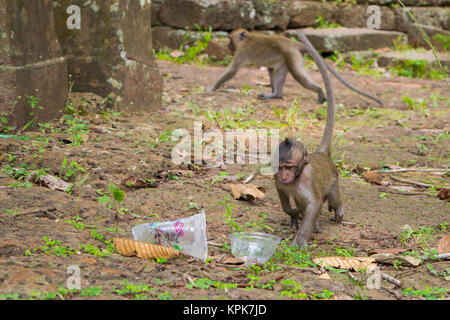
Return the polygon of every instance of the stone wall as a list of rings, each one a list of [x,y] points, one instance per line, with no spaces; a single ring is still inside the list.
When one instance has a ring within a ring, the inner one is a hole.
[[[8,119],[10,127],[22,127],[34,119],[34,123],[48,121],[58,116],[64,110],[67,97],[67,66],[62,56],[61,49],[56,36],[53,17],[53,1],[49,0],[30,1],[26,0],[0,0],[0,114]]]
[[[381,17],[381,30],[394,31],[399,31],[407,34],[411,45],[424,45],[418,31],[406,10],[395,0],[363,0],[331,1],[313,0],[309,1],[289,0],[152,0],[152,18],[153,30],[156,40],[155,47],[174,47],[178,42],[174,41],[174,35],[178,33],[178,36],[187,30],[195,31],[199,28],[206,31],[210,26],[213,31],[230,31],[240,27],[252,30],[270,30],[281,31],[298,28],[314,27],[318,26],[317,18],[319,15],[326,21],[337,23],[341,26],[349,28],[366,28],[367,20],[369,16],[366,12],[369,5],[380,5]],[[411,7],[419,22],[425,26],[433,29],[432,36],[436,33],[447,33],[450,27],[450,0],[405,0],[402,2]],[[163,43],[164,39],[168,39],[168,43]]]
[[[162,84],[162,79],[152,53],[151,20],[151,12],[150,1],[146,0],[139,1],[119,0],[103,1],[87,0],[63,0],[55,2],[55,17],[58,38],[64,55],[67,59],[68,71],[74,81],[73,92],[92,92],[104,97],[110,97],[119,110],[127,110],[131,111],[156,109],[161,106]],[[66,9],[71,4],[78,5],[81,9],[81,24],[80,29],[67,29],[66,24],[67,16]]]

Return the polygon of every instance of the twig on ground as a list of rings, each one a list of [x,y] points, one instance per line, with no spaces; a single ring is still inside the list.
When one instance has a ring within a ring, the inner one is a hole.
[[[417,186],[422,187],[428,188],[435,187],[432,185],[419,182],[413,181],[402,179],[393,176],[389,177],[393,180],[400,182],[401,182]],[[439,189],[441,188],[437,188],[435,189]]]
[[[323,272],[320,271],[313,268],[304,267],[300,267],[292,266],[281,264],[276,264],[275,266],[281,267],[284,268],[295,269],[295,270],[311,272],[319,275],[323,273]]]
[[[246,184],[248,183],[254,178],[255,174],[252,174],[244,180],[243,183]]]
[[[54,219],[56,219],[58,218],[54,215],[50,213],[50,211],[54,211],[57,209],[53,207],[48,207],[50,208],[45,208],[35,209],[23,212],[20,212],[13,215],[13,217],[21,216],[31,214],[35,214],[42,213],[49,216]]]
[[[374,170],[375,172],[380,173],[386,173],[405,172],[413,171],[424,172],[449,172],[450,170],[450,169],[433,169],[429,168],[425,169],[417,168],[400,168],[402,169],[383,170],[384,169],[378,170]]]
[[[348,274],[350,278],[356,282],[361,285],[361,280],[357,278],[349,271],[348,271],[347,275]]]
[[[395,191],[384,188],[379,188],[378,191],[388,193],[400,195],[407,195],[409,196],[420,195],[432,197],[436,197],[435,195],[431,195],[426,193],[415,193]]]
[[[401,286],[401,281],[387,274],[383,273],[382,275],[383,279],[384,279],[396,285],[397,286]]]

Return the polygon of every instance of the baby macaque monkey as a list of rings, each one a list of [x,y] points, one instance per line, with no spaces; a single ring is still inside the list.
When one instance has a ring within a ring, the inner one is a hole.
[[[328,200],[328,209],[335,212],[335,219],[339,222],[343,220],[344,210],[342,205],[338,171],[330,156],[330,149],[335,119],[335,101],[330,81],[324,63],[316,51],[312,56],[318,65],[326,87],[328,106],[326,123],[321,144],[316,152],[309,154],[303,144],[291,138],[287,138],[279,144],[272,161],[275,173],[274,178],[276,188],[278,192],[283,210],[291,217],[291,226],[298,226],[298,218],[302,217],[302,222],[298,230],[295,241],[298,247],[305,247],[313,231],[319,232],[319,215],[324,202]],[[306,37],[300,33],[301,40],[307,47],[312,46]],[[296,209],[291,208],[290,197],[295,201]]]
[[[303,47],[304,42],[300,43],[279,35],[268,35],[252,33],[244,29],[238,29],[230,33],[228,47],[234,54],[234,59],[228,69],[216,83],[205,92],[211,92],[217,89],[223,84],[233,78],[241,67],[245,64],[250,63],[259,66],[264,66],[268,68],[270,78],[271,94],[259,94],[257,98],[264,99],[282,99],[283,88],[288,71],[297,82],[307,89],[317,93],[319,103],[326,101],[325,96],[321,87],[311,79],[305,68],[302,53],[306,50],[310,55],[315,50],[312,45]],[[328,70],[345,85],[352,90],[375,101],[382,106],[383,104],[379,99],[356,88],[343,79],[338,73],[325,63]]]

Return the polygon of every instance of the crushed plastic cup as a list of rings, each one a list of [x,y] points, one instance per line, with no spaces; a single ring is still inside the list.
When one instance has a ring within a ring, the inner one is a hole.
[[[255,263],[264,264],[274,253],[281,240],[280,237],[263,233],[255,232],[242,232],[240,233],[234,233],[230,235],[232,253],[235,257],[244,261],[247,266]]]
[[[148,223],[139,225],[132,228],[132,232],[134,240],[170,247],[179,250],[181,252],[205,261],[207,257],[208,251],[206,232],[206,218],[203,210],[202,213],[185,218],[162,222]]]

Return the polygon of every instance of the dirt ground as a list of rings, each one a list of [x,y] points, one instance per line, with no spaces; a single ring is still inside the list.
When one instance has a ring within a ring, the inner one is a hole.
[[[299,137],[310,150],[319,144],[325,121],[325,108],[317,103],[315,94],[301,87],[288,75],[283,100],[259,101],[256,93],[269,92],[267,71],[246,67],[232,80],[213,94],[202,93],[225,71],[223,67],[184,65],[158,61],[164,79],[163,107],[160,111],[132,115],[100,111],[102,104],[98,98],[89,94],[71,94],[74,108],[84,105],[82,114],[74,117],[85,128],[82,132],[66,121],[56,121],[23,133],[29,140],[0,138],[0,251],[0,294],[2,299],[134,299],[291,299],[295,298],[368,299],[424,299],[424,295],[412,296],[402,292],[407,289],[449,288],[448,275],[449,261],[427,261],[416,267],[380,264],[381,271],[401,281],[401,288],[383,279],[380,289],[369,290],[366,285],[358,286],[343,269],[325,271],[311,265],[302,265],[301,259],[290,263],[282,257],[289,249],[281,245],[270,266],[249,269],[231,258],[228,235],[234,230],[226,220],[226,203],[231,204],[233,220],[245,230],[276,234],[290,243],[295,235],[288,216],[282,211],[272,177],[257,174],[258,165],[227,165],[220,167],[201,165],[174,165],[171,160],[172,143],[164,139],[166,133],[176,129],[185,129],[192,133],[194,120],[202,121],[203,130],[251,128],[280,129],[280,135]],[[321,233],[313,233],[309,248],[301,253],[308,257],[346,255],[366,257],[373,250],[398,249],[422,252],[436,247],[450,218],[449,201],[438,199],[439,188],[449,187],[450,179],[444,170],[380,174],[381,185],[367,182],[361,175],[369,169],[396,168],[449,169],[449,114],[450,94],[444,82],[389,77],[378,80],[343,70],[342,75],[356,86],[381,98],[385,103],[384,108],[352,92],[333,78],[337,105],[336,142],[332,157],[340,169],[345,210],[344,223],[338,224],[324,206],[320,217]],[[107,253],[104,239],[117,237],[132,238],[131,229],[135,225],[192,216],[202,209],[206,214],[210,261],[204,262],[194,258],[184,257],[157,262]],[[251,183],[265,189],[265,197],[252,202],[232,199],[225,182],[217,178],[221,171],[223,175],[241,175],[245,178],[256,173]],[[24,165],[28,171],[47,169],[48,174],[63,177],[74,185],[71,193],[53,190],[33,182],[36,177],[31,174],[18,181],[10,174]],[[114,184],[125,191],[120,221],[116,221],[114,201],[103,203],[97,199],[107,193],[109,184]],[[65,288],[69,277],[68,266],[80,267],[81,290],[66,294],[58,288]],[[416,231],[418,227],[433,227],[428,237],[412,236],[402,242],[399,235],[406,224]],[[198,278],[236,285],[224,288],[200,286]],[[52,245],[61,249],[50,252],[45,248],[45,236],[60,243]],[[392,178],[431,184],[433,188],[422,188]],[[101,250],[87,253],[79,247],[89,244]],[[419,103],[410,107],[401,99],[406,95]],[[311,70],[312,77],[320,83],[320,73]],[[148,287],[125,290],[126,284]],[[301,290],[293,289],[290,279],[301,286]],[[72,161],[84,168],[84,172],[71,165]],[[450,295],[448,291],[438,297],[448,299]],[[329,290],[334,295],[318,296]],[[80,144],[73,143],[77,132]],[[362,276],[357,272],[351,272],[357,279]],[[433,275],[427,263],[438,273]],[[81,177],[87,179],[78,187]]]

